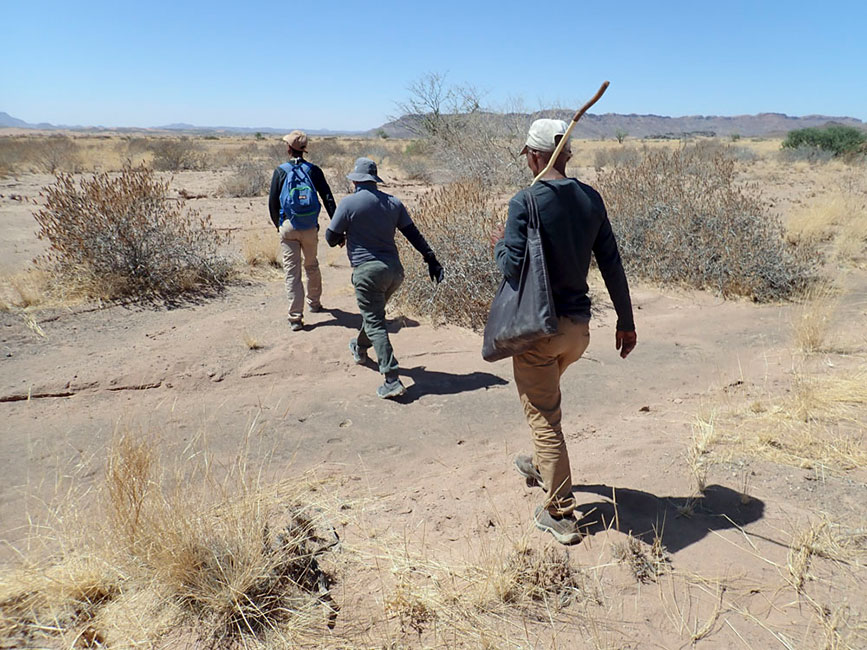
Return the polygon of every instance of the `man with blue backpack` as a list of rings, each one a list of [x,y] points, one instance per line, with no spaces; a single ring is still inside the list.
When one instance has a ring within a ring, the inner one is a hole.
[[[296,129],[281,139],[287,143],[289,160],[276,168],[272,177],[269,199],[269,209],[271,220],[280,233],[283,265],[289,306],[288,321],[293,332],[303,330],[303,308],[305,296],[301,278],[302,258],[307,280],[306,301],[311,312],[322,311],[321,299],[322,285],[317,253],[318,247],[318,217],[323,203],[330,218],[335,213],[336,205],[331,190],[321,169],[303,158],[308,142],[307,134]]]

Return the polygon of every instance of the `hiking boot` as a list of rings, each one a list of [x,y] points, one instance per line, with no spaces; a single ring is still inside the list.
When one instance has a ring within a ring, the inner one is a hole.
[[[390,380],[386,379],[384,383],[377,390],[378,397],[385,399],[392,399],[405,395],[406,389],[399,379]]]
[[[290,329],[293,331],[302,331],[304,328],[303,322],[301,321],[290,321]]]
[[[515,457],[514,463],[517,470],[525,479],[527,487],[541,487],[544,491],[545,487],[541,475],[535,466],[530,456],[521,454]]]
[[[358,348],[357,339],[351,339],[349,343],[349,349],[356,365],[365,365],[369,359],[366,349]]]
[[[544,506],[540,506],[535,510],[534,521],[537,528],[544,531],[550,532],[558,542],[565,545],[569,545],[579,542],[584,536],[579,527],[574,515],[562,516],[553,516]]]
[[[312,313],[319,313],[323,311],[324,311],[324,309],[320,302],[316,304],[312,304],[308,306],[309,311]]]

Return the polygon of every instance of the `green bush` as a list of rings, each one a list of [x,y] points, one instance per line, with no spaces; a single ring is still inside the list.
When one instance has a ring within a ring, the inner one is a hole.
[[[151,295],[166,297],[222,285],[232,270],[231,261],[220,252],[228,238],[213,227],[209,217],[203,217],[193,210],[185,211],[183,202],[168,197],[168,181],[157,180],[149,168],[126,166],[119,175],[98,174],[80,179],[77,186],[69,174],[58,173],[55,184],[43,189],[44,207],[34,214],[40,229],[37,237],[48,242],[49,250],[39,263],[56,277],[59,290],[105,299],[134,298]]]
[[[825,127],[811,127],[790,131],[781,146],[785,149],[815,148],[831,152],[836,156],[857,152],[867,141],[867,133],[855,127],[839,125],[830,125]]]
[[[816,273],[817,252],[805,245],[796,246],[788,242],[781,222],[765,209],[757,185],[737,182],[735,160],[723,149],[687,147],[676,151],[645,150],[642,161],[636,165],[616,166],[602,171],[598,178],[598,187],[606,203],[628,274],[664,284],[676,284],[715,291],[724,296],[744,296],[762,302],[789,298],[803,290]]]

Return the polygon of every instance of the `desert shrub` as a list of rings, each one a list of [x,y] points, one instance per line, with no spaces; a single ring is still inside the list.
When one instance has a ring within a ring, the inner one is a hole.
[[[397,106],[404,113],[398,121],[400,126],[423,140],[440,167],[449,172],[450,180],[480,179],[489,184],[512,188],[524,185],[530,175],[520,154],[530,119],[518,111],[500,112],[482,109],[480,93],[472,87],[447,86],[444,75],[430,74],[410,86],[408,99]]]
[[[52,135],[40,143],[39,152],[39,163],[42,170],[53,175],[56,171],[75,172],[79,164],[79,149],[74,140],[64,135]]]
[[[784,148],[779,151],[779,157],[782,162],[791,162],[826,163],[833,159],[835,156],[834,152],[812,145],[802,145],[795,147]]]
[[[153,165],[155,169],[165,171],[198,170],[205,169],[206,157],[199,144],[185,136],[180,138],[159,138],[150,145],[153,152]]]
[[[406,270],[404,283],[395,298],[396,304],[407,312],[427,316],[437,323],[447,323],[477,329],[483,328],[491,300],[502,277],[491,253],[490,236],[497,221],[492,194],[480,180],[452,184],[433,191],[422,197],[413,211],[413,219],[445,268],[445,280],[438,286],[430,281],[426,265],[420,255],[400,237],[401,258]]]
[[[402,156],[398,162],[398,166],[404,173],[407,179],[429,184],[433,182],[433,172],[429,160],[420,156]]]
[[[97,297],[110,298],[133,297],[148,294],[171,296],[200,288],[221,286],[231,270],[231,263],[219,250],[227,238],[214,229],[208,217],[203,217],[193,210],[185,211],[183,201],[168,199],[168,181],[159,181],[148,168],[126,166],[117,177],[102,173],[80,179],[77,187],[69,174],[57,174],[55,184],[42,190],[45,206],[33,215],[40,227],[38,237],[49,242],[49,250],[39,263],[56,275],[59,286]]]
[[[598,184],[608,208],[627,272],[655,282],[677,284],[716,291],[725,296],[748,296],[760,302],[786,298],[804,289],[814,274],[815,250],[807,245],[797,246],[787,241],[782,223],[765,209],[756,185],[736,183],[735,162],[721,151],[707,156],[691,146],[674,151],[645,151],[643,160],[636,166],[614,167],[600,173]]]
[[[350,155],[345,145],[335,138],[322,138],[324,139],[311,141],[308,146],[308,152],[306,157],[316,164],[321,167],[332,167],[336,161],[342,161]],[[285,144],[283,145],[281,155],[283,161],[287,160]]]
[[[60,134],[46,137],[16,137],[0,138],[0,176],[8,176],[18,172],[31,171],[39,171],[51,173],[58,171],[76,172],[80,165],[80,155],[79,148],[75,141],[67,136]]]
[[[838,156],[856,151],[867,142],[867,133],[855,127],[840,125],[829,125],[825,127],[811,127],[790,131],[781,145],[782,149],[797,149],[801,147],[814,147],[826,151],[832,152],[834,156]]]
[[[232,197],[251,197],[264,195],[268,190],[270,185],[271,171],[262,160],[247,159],[236,163],[231,175],[223,180],[220,190],[222,195]]]
[[[597,171],[607,167],[618,166],[636,166],[642,159],[642,153],[638,148],[627,146],[601,149],[595,152],[594,165]]]
[[[21,147],[18,139],[8,138],[0,138],[0,178],[11,176],[16,172],[21,162]]]

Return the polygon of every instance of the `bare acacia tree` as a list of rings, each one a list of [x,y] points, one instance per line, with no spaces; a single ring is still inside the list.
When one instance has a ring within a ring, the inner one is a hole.
[[[527,182],[527,173],[518,155],[527,121],[526,115],[515,111],[508,112],[482,108],[482,95],[475,87],[468,85],[448,85],[444,73],[429,73],[409,86],[407,99],[396,104],[401,114],[397,122],[411,133],[426,141],[438,162],[451,173],[455,180],[479,179],[488,184],[507,186],[516,186]]]

